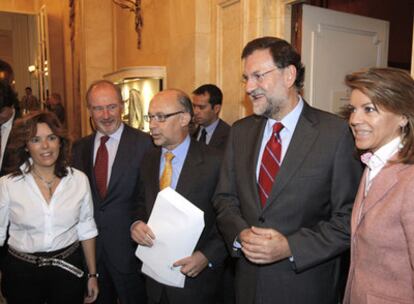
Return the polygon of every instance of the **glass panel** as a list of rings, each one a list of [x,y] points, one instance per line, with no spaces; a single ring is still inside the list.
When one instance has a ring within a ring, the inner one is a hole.
[[[149,124],[143,120],[143,115],[147,114],[149,103],[153,96],[163,88],[162,79],[140,77],[142,78],[134,78],[124,79],[120,82],[116,83],[121,89],[124,103],[123,121],[133,127],[145,131],[149,131]]]

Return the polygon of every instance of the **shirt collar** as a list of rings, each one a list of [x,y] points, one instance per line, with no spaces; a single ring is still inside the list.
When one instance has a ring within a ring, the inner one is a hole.
[[[33,165],[33,160],[30,156],[28,160],[29,162],[29,166],[25,161],[22,165],[21,164],[19,168],[22,173],[22,176],[26,176],[28,173],[32,174],[31,173],[26,171]],[[73,173],[73,172],[69,166],[68,169],[68,173],[65,177],[72,177]],[[62,180],[63,178],[63,177],[61,178]]]
[[[206,127],[202,127],[202,129],[204,128],[208,134],[210,134],[214,131],[217,126],[219,122],[219,119],[216,119],[215,121],[208,126]]]
[[[284,127],[282,131],[285,130],[292,134],[294,131],[304,106],[304,102],[301,96],[299,95],[298,94],[299,99],[298,103],[293,110],[286,115],[280,122],[282,123]],[[273,126],[277,121],[269,117],[267,125],[268,128],[272,128]]]
[[[180,158],[178,159],[185,158],[185,157],[189,148],[191,140],[189,135],[187,135],[183,142],[179,144],[176,148],[170,151],[174,154],[175,158]],[[162,155],[164,155],[168,150],[167,149],[163,147],[162,150]]]
[[[380,148],[375,152],[369,160],[367,166],[372,170],[381,166],[384,166],[387,162],[389,160],[393,157],[394,154],[398,152],[400,144],[401,144],[401,138],[398,136],[391,141]]]
[[[122,133],[124,129],[124,125],[125,124],[121,123],[118,129],[113,133],[107,136],[114,139],[118,141],[120,140]],[[106,135],[99,131],[97,131],[96,141],[99,141],[101,137],[105,136]]]
[[[33,163],[33,161],[31,157],[30,156],[28,160],[30,165],[28,165],[25,161],[22,165],[21,164],[19,168],[23,175],[26,175],[27,170]]]
[[[5,128],[10,129],[12,127],[15,116],[15,111],[13,107],[13,110],[11,118],[7,121],[1,125],[1,128]]]

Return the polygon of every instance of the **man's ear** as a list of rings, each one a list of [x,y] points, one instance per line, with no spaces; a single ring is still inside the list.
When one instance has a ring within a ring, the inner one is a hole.
[[[219,104],[215,104],[213,107],[213,109],[214,113],[218,116],[219,113],[221,109],[221,105]]]
[[[180,119],[182,127],[183,126],[187,126],[189,125],[191,121],[191,117],[190,113],[186,112],[185,112],[181,114],[181,119]]]
[[[284,69],[284,79],[286,84],[288,88],[293,87],[296,80],[296,76],[297,72],[296,68],[294,65],[290,65]]]

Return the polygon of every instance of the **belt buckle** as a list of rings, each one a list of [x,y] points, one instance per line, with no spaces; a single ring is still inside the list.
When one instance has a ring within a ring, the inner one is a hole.
[[[50,266],[52,265],[52,261],[50,259],[41,257],[38,257],[36,260],[36,265],[39,267],[46,266]]]

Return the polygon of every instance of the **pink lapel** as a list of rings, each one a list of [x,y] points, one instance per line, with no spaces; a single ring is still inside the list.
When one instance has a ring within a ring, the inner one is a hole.
[[[354,228],[352,230],[354,234],[357,227],[363,220],[365,216],[375,205],[379,203],[390,190],[397,184],[398,180],[398,173],[409,166],[405,164],[397,163],[395,164],[387,164],[378,174],[374,179],[368,192],[364,199],[363,196],[365,185],[365,177],[361,182],[360,188],[357,195],[358,203],[355,210],[355,216],[353,216],[352,224]]]

